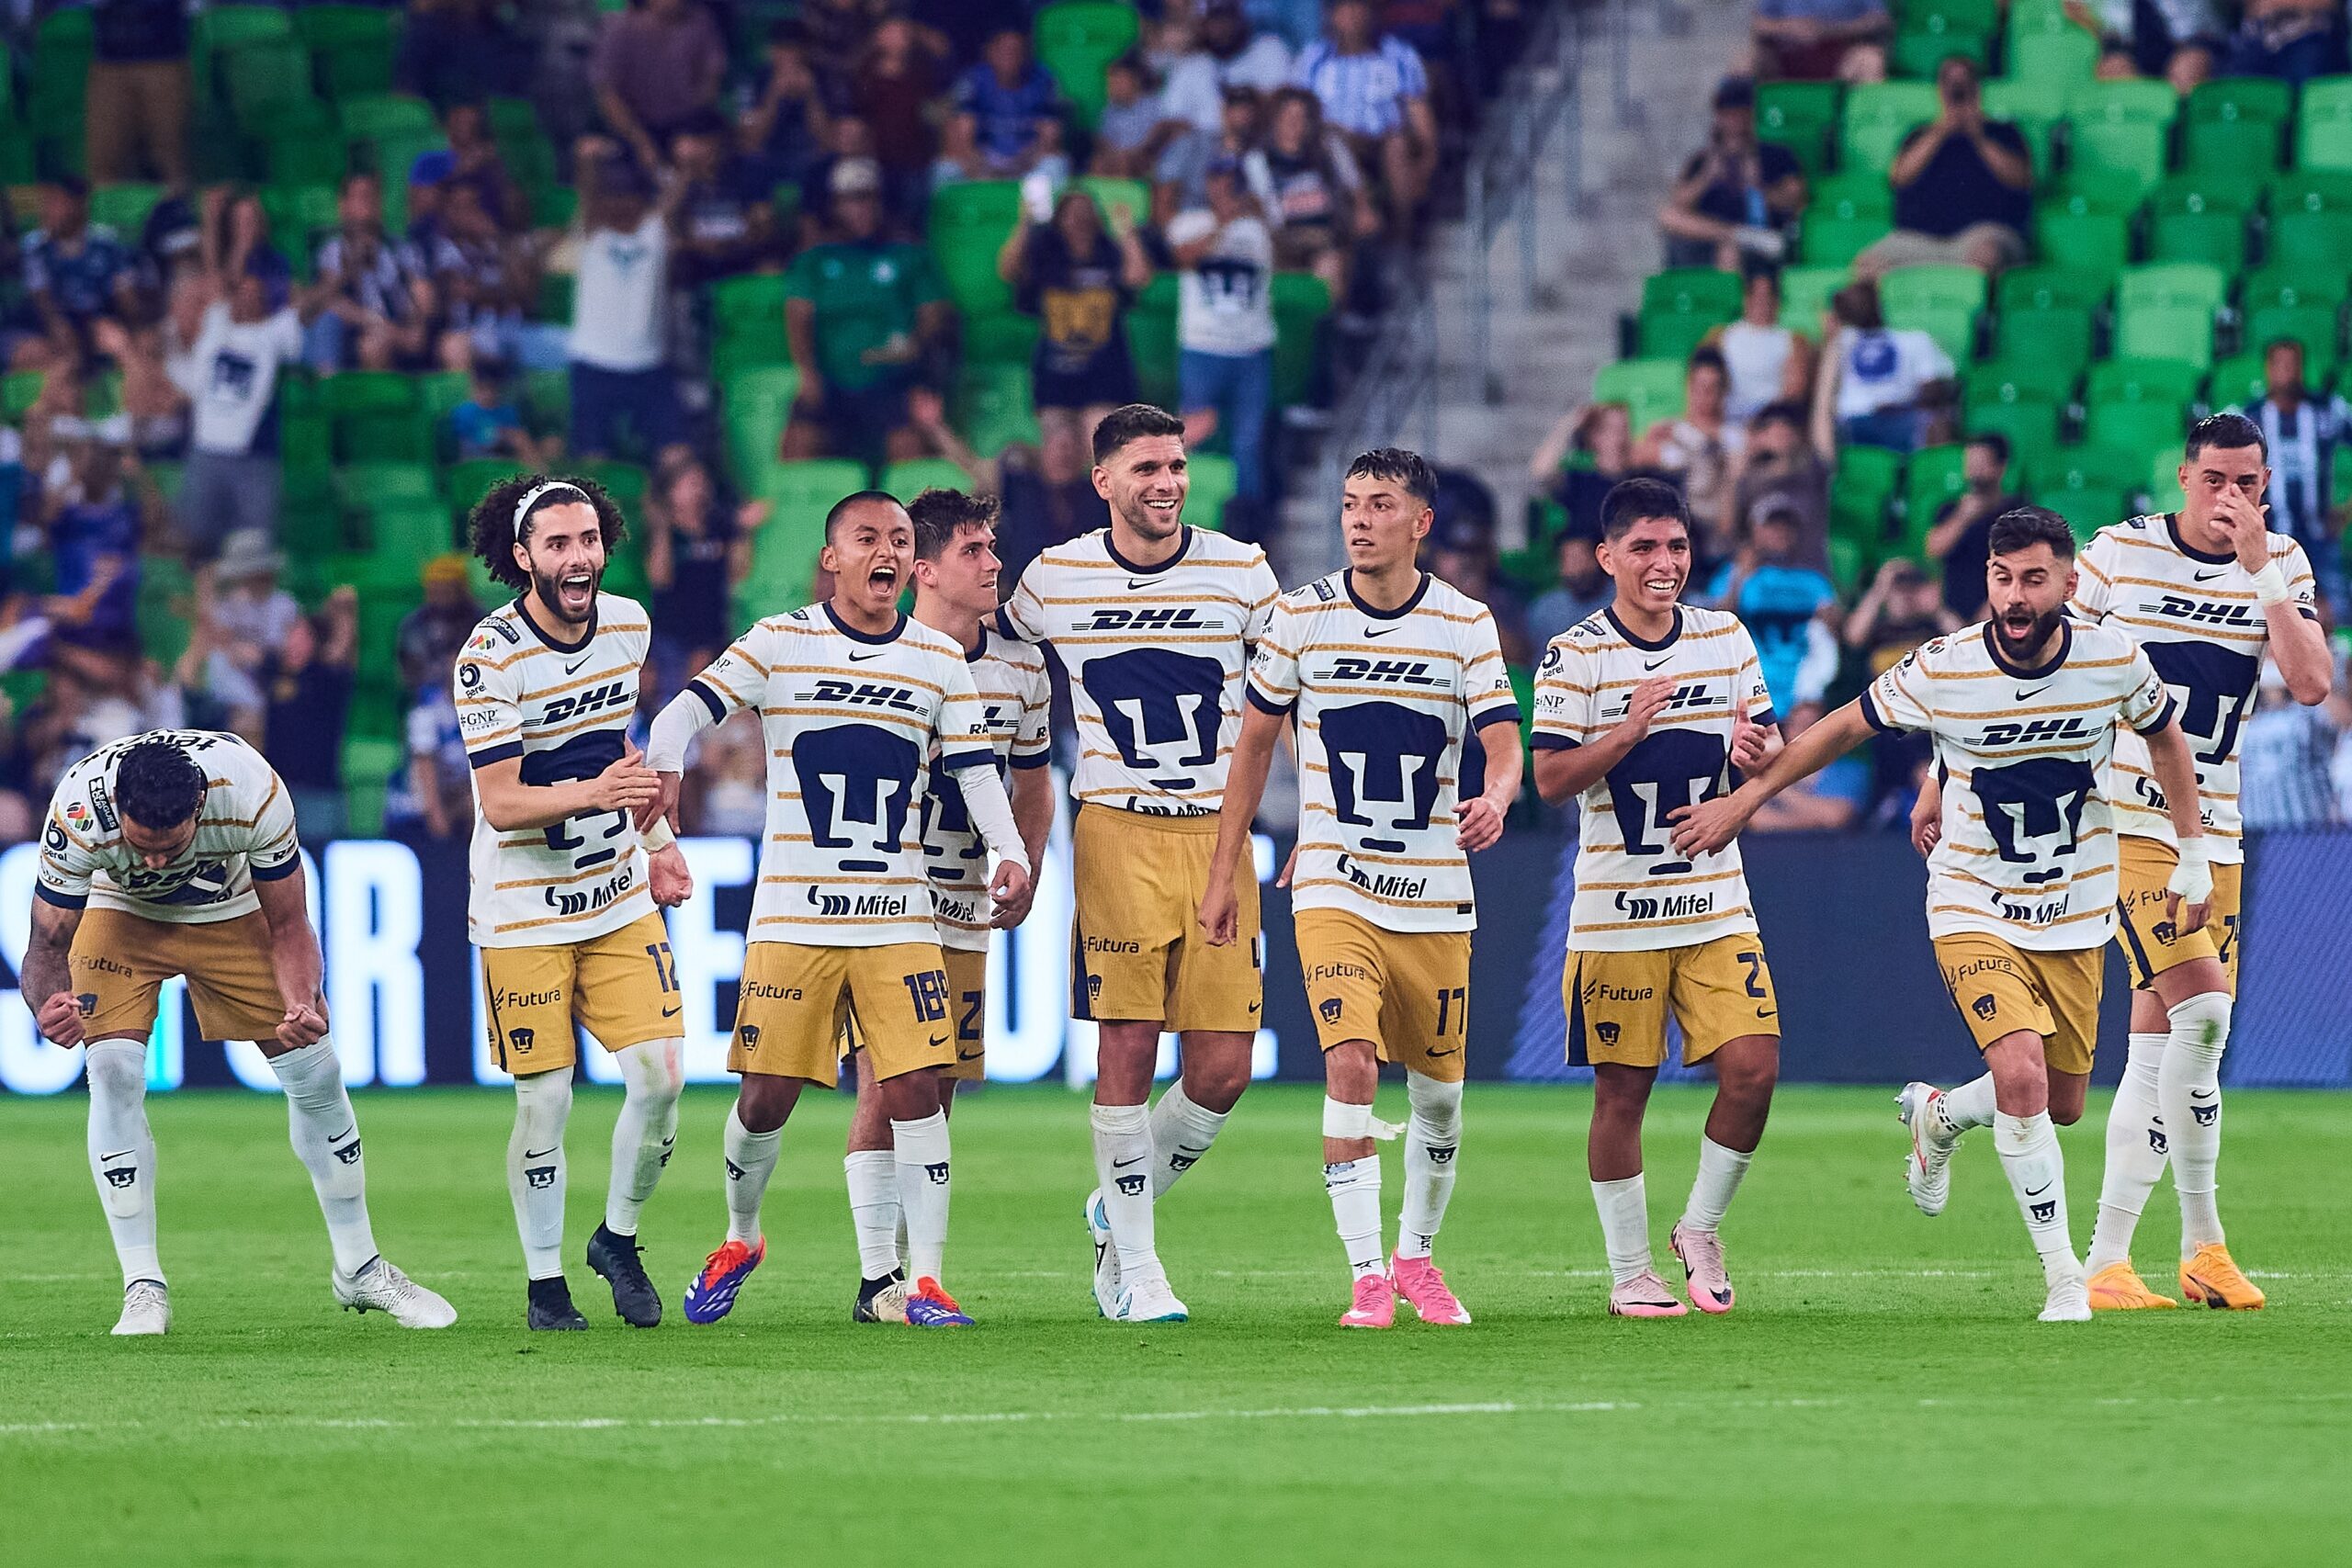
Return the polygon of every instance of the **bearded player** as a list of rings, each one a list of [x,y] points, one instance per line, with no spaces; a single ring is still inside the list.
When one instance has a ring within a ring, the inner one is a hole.
[[[492,487],[472,512],[471,544],[492,575],[517,597],[482,619],[455,661],[455,696],[478,805],[470,848],[469,931],[481,956],[492,1058],[514,1078],[517,1115],[507,1150],[507,1179],[526,1266],[526,1325],[535,1330],[584,1330],[586,1322],[571,1300],[561,1258],[567,1180],[564,1144],[581,1028],[617,1060],[626,1091],[615,1129],[605,1215],[585,1248],[588,1267],[610,1283],[616,1314],[635,1327],[659,1324],[662,1303],[641,1263],[638,1220],[673,1150],[683,1054],[679,987],[659,906],[681,903],[692,888],[684,860],[663,823],[640,833],[630,812],[655,800],[659,784],[627,738],[650,641],[650,619],[639,604],[600,591],[609,555],[626,535],[619,507],[594,482],[526,474]]]

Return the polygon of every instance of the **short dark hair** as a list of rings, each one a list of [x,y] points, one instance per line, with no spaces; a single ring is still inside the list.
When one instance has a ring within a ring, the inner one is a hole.
[[[1436,478],[1430,464],[1418,453],[1399,447],[1375,447],[1360,454],[1351,464],[1345,477],[1379,479],[1396,482],[1425,506],[1434,500]]]
[[[976,495],[951,489],[931,487],[921,491],[905,507],[913,525],[915,558],[919,560],[937,560],[953,544],[958,533],[968,527],[995,527],[1001,504],[995,496]]]
[[[830,509],[824,520],[823,536],[825,544],[831,545],[836,531],[854,509],[868,503],[883,503],[904,512],[906,508],[895,496],[885,491],[867,488],[844,496]]]
[[[473,507],[469,521],[469,545],[496,581],[519,592],[530,589],[529,577],[514,560],[514,545],[528,536],[530,519],[551,506],[586,502],[596,512],[608,559],[627,534],[626,519],[618,504],[597,482],[583,477],[523,472],[492,486]],[[541,486],[548,486],[519,517],[515,514],[526,497]]]
[[[2004,433],[1996,430],[1980,430],[1967,436],[1964,445],[1984,447],[1993,452],[1997,460],[2006,467],[2010,459],[2012,451],[2009,440]]]
[[[2185,442],[2184,460],[2193,460],[2208,448],[2227,450],[2251,447],[2261,451],[2267,459],[2267,442],[2259,424],[2243,414],[2233,412],[2208,415],[2191,426]]]
[[[197,816],[208,789],[208,776],[183,745],[161,737],[150,737],[130,746],[118,761],[114,784],[115,806],[123,817],[145,828],[160,829],[175,828]]]
[[[1687,362],[1686,374],[1704,368],[1712,368],[1722,374],[1728,375],[1727,364],[1721,351],[1710,345],[1702,345],[1691,352]]]
[[[1798,400],[1783,399],[1769,402],[1757,411],[1748,423],[1753,426],[1774,423],[1787,423],[1802,431],[1805,429],[1809,417],[1807,407]]]
[[[2070,525],[2058,513],[2041,506],[2021,505],[2004,513],[1992,523],[1987,540],[1988,557],[1999,557],[2026,549],[2037,543],[2047,544],[2060,559],[2070,560],[2075,556],[2075,543]]]
[[[1183,421],[1167,411],[1148,403],[1134,402],[1114,409],[1096,424],[1091,439],[1092,459],[1098,466],[1133,441],[1153,437],[1183,435]]]
[[[1679,490],[1669,482],[1651,478],[1632,478],[1618,482],[1606,493],[1600,509],[1604,541],[1613,542],[1622,537],[1636,522],[1654,518],[1671,519],[1689,528],[1690,519],[1687,505]]]

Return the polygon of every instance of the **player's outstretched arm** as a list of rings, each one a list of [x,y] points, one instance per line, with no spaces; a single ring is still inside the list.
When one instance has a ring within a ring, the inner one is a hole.
[[[2177,846],[2177,864],[2166,888],[2166,917],[2180,931],[2201,930],[2210,910],[2212,884],[2203,838],[2202,809],[2192,751],[2176,718],[2168,718],[2162,728],[2143,733],[2150,753],[2151,770],[2164,796]]]
[[[1456,807],[1460,824],[1456,840],[1464,851],[1478,852],[1497,842],[1502,834],[1504,820],[1520,794],[1524,775],[1524,759],[1517,723],[1506,720],[1488,724],[1477,733],[1485,753],[1486,787],[1482,795]]]
[[[254,881],[253,886],[270,932],[270,964],[287,1010],[277,1032],[277,1041],[288,1050],[311,1044],[327,1035],[328,1022],[322,990],[322,961],[318,941],[308,917],[305,873],[298,857],[285,874]]]
[[[1277,742],[1289,716],[1250,702],[1244,705],[1242,725],[1229,765],[1220,807],[1218,835],[1197,919],[1210,945],[1227,945],[1235,940],[1238,927],[1238,901],[1235,887],[1239,860],[1248,848]]]
[[[1677,852],[1687,856],[1713,852],[1728,845],[1765,801],[1815,773],[1869,738],[1872,730],[1858,699],[1831,713],[1780,750],[1759,773],[1733,793],[1670,813],[1671,839]]]
[[[24,956],[19,967],[20,993],[34,1014],[41,1035],[55,1044],[70,1047],[82,1043],[84,1035],[78,1003],[71,989],[69,956],[83,910],[62,907],[37,896],[31,906],[30,930]]]

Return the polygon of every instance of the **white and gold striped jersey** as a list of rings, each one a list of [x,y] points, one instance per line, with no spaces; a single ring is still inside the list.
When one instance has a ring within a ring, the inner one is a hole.
[[[1747,627],[1729,613],[1683,605],[1664,638],[1641,639],[1605,609],[1550,642],[1536,674],[1532,745],[1537,750],[1577,748],[1621,725],[1637,684],[1668,676],[1676,687],[1645,737],[1580,797],[1580,832],[1569,946],[1582,951],[1650,951],[1691,946],[1757,929],[1736,841],[1713,853],[1685,858],[1671,844],[1672,813],[1713,798],[1731,786],[1729,757],[1736,720],[1774,723],[1769,689]]]
[[[1212,531],[1186,527],[1175,556],[1156,567],[1137,568],[1120,558],[1104,529],[1048,550],[1029,565],[998,618],[998,629],[1025,641],[1050,644],[1069,671],[1080,753],[1073,787],[1077,801],[1160,816],[1207,816],[1219,809],[1229,756],[1238,733],[1248,646],[1261,638],[1281,589],[1262,550]]]
[[[2180,723],[2195,758],[2209,856],[2219,864],[2243,861],[2238,751],[2240,727],[2255,705],[2267,639],[2267,623],[2250,578],[2231,552],[2209,553],[2188,547],[2172,514],[2149,514],[2103,528],[2080,556],[2075,610],[2086,619],[2121,628],[2139,643],[2178,704]],[[2143,740],[2129,731],[2118,735],[2107,785],[2119,834],[2172,843],[2174,834]],[[2279,567],[2301,615],[2316,619],[2314,578],[2301,547],[2290,537],[2272,531],[2267,538],[2269,559]]]
[[[1928,919],[1932,937],[1982,932],[2033,951],[2073,951],[2100,946],[2112,937],[2117,893],[2117,848],[2109,800],[2100,782],[2120,723],[2143,733],[2160,729],[2174,716],[2175,703],[2147,656],[2122,629],[2064,619],[2059,650],[2040,666],[2021,670],[2002,660],[1986,622],[1928,641],[1873,681],[1860,698],[1863,714],[1877,728],[1928,731],[1933,737],[1942,790],[1940,840],[1928,860]]]
[[[718,722],[744,708],[757,708],[769,751],[770,802],[747,940],[846,948],[939,941],[922,829],[931,758],[946,773],[994,756],[966,652],[944,634],[903,616],[888,634],[859,633],[821,603],[763,619],[687,684]]]
[[[540,630],[517,600],[482,618],[455,661],[455,701],[469,761],[475,770],[519,756],[522,783],[537,787],[594,777],[624,755],[650,640],[650,620],[638,603],[600,592],[586,631],[574,642],[557,642]],[[501,831],[481,814],[478,790],[470,852],[469,935],[482,947],[548,946],[584,942],[624,926],[652,909],[645,852],[629,813],[616,809],[570,818],[546,828]]]
[[[1456,842],[1457,784],[1464,736],[1493,723],[1517,723],[1518,710],[1489,610],[1426,573],[1411,599],[1396,610],[1373,609],[1358,598],[1344,570],[1280,597],[1250,668],[1249,701],[1267,712],[1295,715],[1300,772],[1300,823],[1292,908],[1349,909],[1380,929],[1400,931],[1467,931],[1476,928],[1475,897],[1466,854]]]
[[[275,770],[250,745],[232,734],[196,730],[156,730],[118,740],[69,767],[57,784],[42,835],[35,892],[45,902],[73,910],[93,906],[165,923],[206,924],[254,912],[259,907],[253,883],[286,876],[300,869],[300,847],[291,799]],[[133,746],[151,739],[164,739],[187,750],[206,772],[209,784],[191,844],[167,866],[152,870],[124,840],[115,797],[115,776],[122,756]]]
[[[941,764],[944,751],[934,741],[922,814],[922,840],[942,947],[985,953],[989,943],[989,860],[983,837],[969,819],[959,784]],[[1003,774],[1011,768],[1042,768],[1049,762],[1051,684],[1041,649],[981,627],[979,644],[964,654],[979,705],[981,728]]]

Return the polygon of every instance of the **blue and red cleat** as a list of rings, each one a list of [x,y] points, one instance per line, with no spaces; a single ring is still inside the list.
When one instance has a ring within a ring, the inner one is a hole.
[[[764,1238],[751,1244],[730,1239],[711,1254],[685,1290],[683,1305],[687,1321],[696,1324],[717,1323],[729,1314],[743,1283],[764,1258]]]
[[[935,1278],[926,1276],[920,1279],[906,1298],[906,1322],[912,1326],[933,1328],[973,1326],[975,1320],[964,1313]]]

